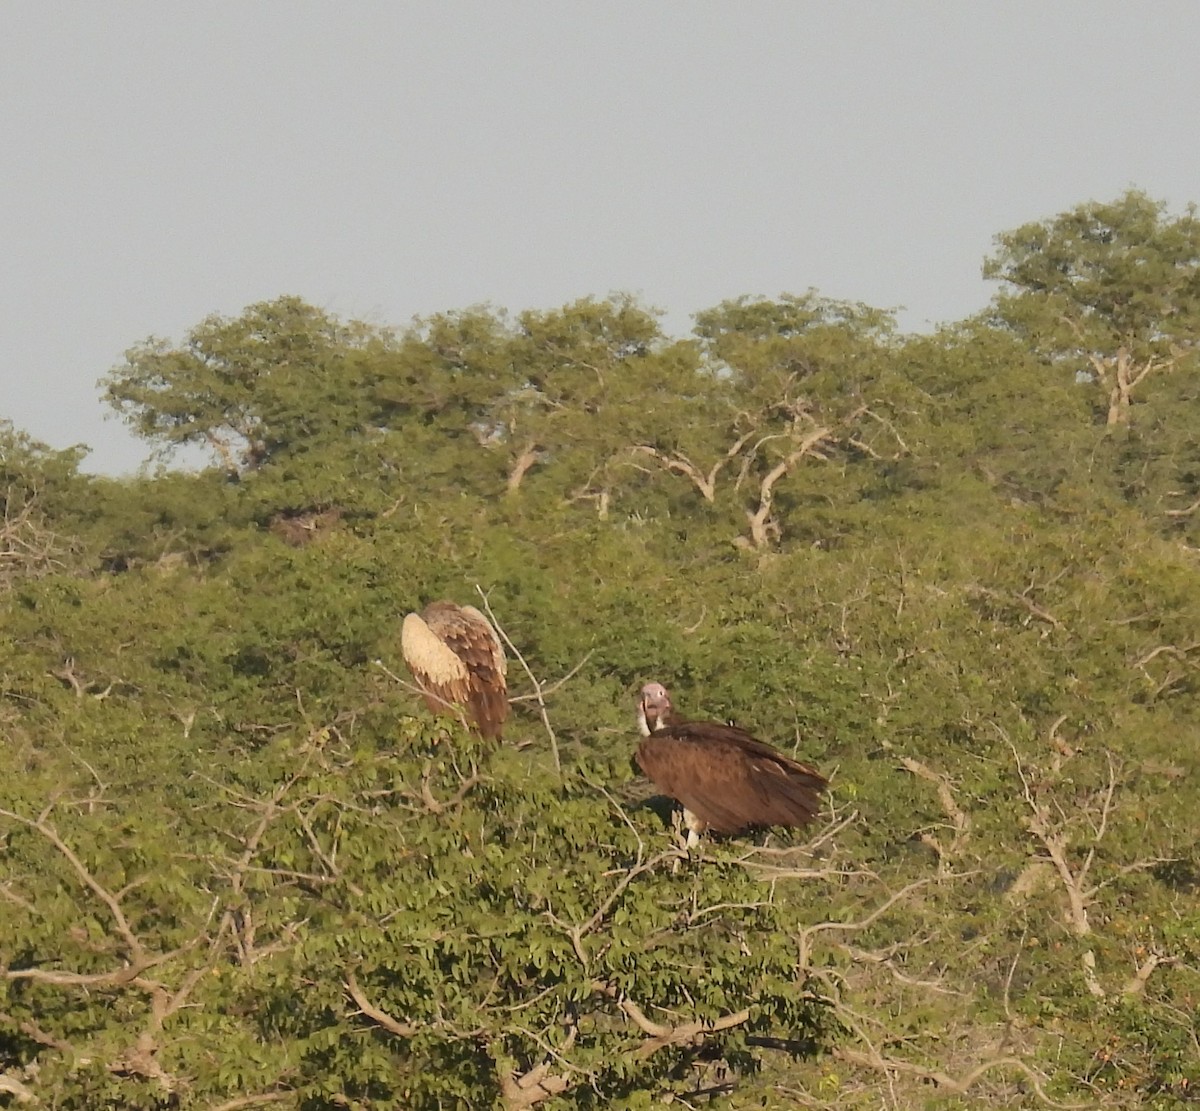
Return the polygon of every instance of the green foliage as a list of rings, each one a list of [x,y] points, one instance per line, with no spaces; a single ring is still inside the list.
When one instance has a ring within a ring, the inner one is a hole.
[[[398,333],[338,321],[292,297],[203,322],[179,345],[143,343],[107,381],[108,399],[160,448],[207,443],[219,466],[118,482],[79,475],[78,459],[0,427],[7,504],[0,568],[0,752],[8,788],[0,802],[0,1081],[15,1100],[69,1108],[360,1107],[650,1107],[669,1100],[736,1106],[1185,1106],[1198,1084],[1200,733],[1198,414],[1189,348],[1193,223],[1135,194],[1004,235],[990,272],[1010,283],[991,316],[920,337],[898,336],[888,312],[808,295],[728,301],[699,315],[692,339],[663,336],[656,314],[621,296],[514,315],[479,308],[434,316]],[[811,834],[753,833],[680,857],[666,806],[631,769],[631,693],[649,678],[669,684],[683,712],[736,721],[832,774],[829,811]],[[499,748],[429,719],[400,678],[399,617],[436,596],[476,602],[478,584],[522,655],[509,666],[515,713]],[[1110,398],[1070,360],[1116,373],[1118,344],[1164,363],[1109,424]]]
[[[141,435],[160,442],[163,452],[192,443],[208,447],[227,470],[259,465],[282,452],[299,452],[331,435],[344,435],[362,430],[376,420],[376,402],[369,366],[352,355],[385,342],[363,325],[345,325],[294,296],[252,305],[239,319],[208,318],[190,332],[181,348],[152,338],[128,351],[125,365],[115,369],[104,381],[106,398]]]
[[[68,512],[87,483],[79,474],[78,467],[87,450],[80,446],[58,452],[15,429],[9,421],[0,420],[0,593],[23,579],[46,574],[73,564],[74,548],[71,537],[59,534],[58,521]]]
[[[1192,205],[1179,218],[1166,218],[1166,205],[1132,189],[1110,203],[1088,202],[1046,221],[1028,224],[996,237],[997,251],[984,265],[984,275],[1012,287],[996,300],[996,316],[1042,350],[1053,354],[1085,350],[1108,352],[1126,344],[1138,355],[1166,352],[1170,342],[1192,345],[1200,331],[1200,219]]]

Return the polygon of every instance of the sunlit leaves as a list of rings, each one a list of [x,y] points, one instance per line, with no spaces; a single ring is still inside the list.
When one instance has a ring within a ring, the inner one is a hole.
[[[733,299],[699,315],[692,339],[664,336],[656,313],[621,295],[510,315],[485,308],[438,314],[397,333],[345,323],[289,297],[201,323],[179,346],[144,344],[109,381],[109,397],[159,446],[206,442],[225,461],[212,471],[108,482],[79,475],[76,455],[1,434],[10,523],[24,514],[57,543],[22,563],[22,531],[9,534],[0,625],[0,740],[7,790],[0,808],[0,1045],[4,1069],[57,1107],[209,1107],[256,1096],[303,1108],[495,1106],[531,1075],[547,1081],[545,1107],[644,1107],[729,1082],[737,1105],[789,1106],[800,1089],[851,1107],[976,1099],[1029,1106],[1034,1079],[1057,1100],[1181,1101],[1196,1075],[1196,724],[1200,683],[1195,388],[1182,372],[1155,378],[1125,426],[1106,428],[1093,383],[1047,367],[1059,341],[1109,343],[1120,327],[1187,342],[1190,226],[1134,196],[1001,237],[1007,291],[994,315],[923,337],[896,336],[889,313],[817,296]],[[810,853],[803,832],[748,833],[677,860],[666,808],[632,767],[631,694],[649,678],[668,683],[684,713],[737,722],[832,775],[829,807]],[[436,597],[476,602],[479,585],[525,660],[510,660],[511,726],[499,748],[425,715],[398,662],[399,617]],[[953,1085],[999,1045],[1029,1072],[1001,1062],[954,1096]],[[1086,935],[1071,916],[1067,877],[1085,875]],[[540,686],[564,770],[556,773],[527,665]],[[760,545],[748,524],[769,492]]]

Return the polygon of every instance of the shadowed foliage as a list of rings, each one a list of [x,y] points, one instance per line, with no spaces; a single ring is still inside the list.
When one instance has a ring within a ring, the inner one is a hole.
[[[211,468],[117,480],[81,476],[78,450],[56,451],[0,426],[0,762],[0,1088],[13,1106],[85,1109],[616,1107],[1186,1108],[1200,1083],[1200,838],[1200,407],[1196,403],[1195,220],[1133,193],[1000,235],[988,272],[1005,283],[988,313],[926,336],[898,335],[888,312],[809,294],[734,298],[698,315],[693,336],[666,337],[655,313],[623,295],[508,315],[485,307],[441,314],[396,331],[338,320],[292,296],[200,323],[180,344],[147,340],[105,379],[108,400],[164,455],[187,443],[209,448]],[[820,770],[831,785],[811,826],[709,838],[683,855],[655,787],[634,769],[634,695],[650,678],[665,681],[682,707]],[[477,602],[511,640],[503,745],[429,712],[402,676],[400,617],[435,597]]]

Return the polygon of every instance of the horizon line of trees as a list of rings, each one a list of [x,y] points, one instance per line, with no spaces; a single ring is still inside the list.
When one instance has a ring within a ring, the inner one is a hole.
[[[729,300],[698,315],[691,337],[666,337],[653,313],[623,295],[510,315],[480,308],[438,314],[397,331],[340,320],[291,296],[202,321],[180,342],[145,340],[105,380],[106,398],[166,462],[181,448],[206,450],[210,466],[113,479],[82,475],[80,449],[56,450],[0,423],[0,1077],[0,1092],[13,1106],[160,1111],[626,1107],[925,1108],[1098,1106],[1183,1111],[1200,1083],[1200,307],[1200,222],[1133,191],[1001,234],[985,267],[1000,289],[986,312],[928,335],[901,335],[887,312],[808,294]],[[810,834],[762,833],[704,844],[700,857],[680,860],[661,806],[632,768],[634,691],[663,680],[691,714],[741,725],[830,774],[829,812]],[[474,601],[478,585],[517,648],[505,744],[495,747],[428,713],[397,677],[401,616],[435,597]]]

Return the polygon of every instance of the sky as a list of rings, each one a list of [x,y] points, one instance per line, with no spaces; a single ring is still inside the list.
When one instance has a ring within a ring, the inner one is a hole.
[[[103,403],[96,383],[149,335],[177,341],[208,315],[237,316],[246,305],[292,293],[339,315],[402,327],[416,316],[484,303],[518,312],[626,290],[662,311],[670,334],[687,334],[692,313],[733,297],[806,291],[898,309],[902,328],[920,332],[978,311],[993,293],[979,271],[997,233],[1136,186],[1178,211],[1200,197],[1200,3],[1182,0],[1135,5],[1123,0],[900,0],[835,4],[824,0],[613,0],[581,4],[552,0],[210,0],[188,5],[149,0],[0,0],[0,304],[0,418],[55,448],[87,443],[86,472],[132,474],[150,453]]]

